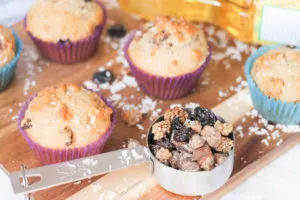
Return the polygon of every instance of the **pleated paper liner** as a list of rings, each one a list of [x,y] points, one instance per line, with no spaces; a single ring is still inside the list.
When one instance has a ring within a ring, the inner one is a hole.
[[[255,82],[252,77],[251,72],[253,65],[257,58],[261,56],[269,51],[281,47],[278,45],[274,45],[270,46],[265,46],[260,48],[252,55],[248,58],[245,67],[245,72],[248,83],[253,104],[256,110],[266,119],[272,122],[282,124],[300,124],[300,102],[296,103],[283,102],[283,101],[271,98],[264,94],[262,92],[257,86]]]
[[[97,50],[101,34],[105,26],[107,18],[107,13],[105,8],[103,4],[97,1],[98,5],[103,9],[103,22],[95,28],[94,33],[88,37],[84,39],[72,42],[68,41],[62,41],[54,43],[52,42],[47,42],[40,39],[34,36],[31,32],[27,31],[27,20],[25,16],[24,23],[24,27],[27,33],[30,37],[40,52],[43,56],[51,61],[62,64],[72,64],[80,62],[86,60],[92,56]]]
[[[181,98],[187,95],[195,88],[202,73],[208,65],[212,52],[210,44],[209,47],[209,54],[204,62],[198,69],[193,72],[178,76],[170,77],[164,77],[157,75],[153,75],[146,72],[142,70],[133,63],[129,55],[128,50],[129,46],[135,35],[136,31],[132,31],[126,39],[126,42],[124,48],[124,53],[126,58],[129,63],[130,68],[132,73],[136,79],[141,89],[146,93],[152,96],[168,100],[171,99],[176,99]]]
[[[108,100],[104,96],[99,93],[97,93],[102,100],[110,107],[114,110],[111,117],[111,126],[102,137],[90,144],[86,146],[77,148],[55,149],[44,147],[32,140],[26,131],[21,125],[21,123],[25,115],[25,113],[30,103],[35,97],[35,96],[29,98],[23,105],[20,110],[18,117],[18,127],[20,132],[30,147],[34,152],[39,160],[44,164],[52,164],[65,161],[72,160],[89,156],[101,153],[106,142],[112,133],[112,131],[116,124],[116,111]]]
[[[19,60],[22,50],[22,42],[21,40],[15,31],[13,31],[14,37],[16,41],[16,53],[14,58],[9,63],[4,66],[0,68],[0,91],[4,90],[9,85],[13,78],[16,70],[17,64]]]

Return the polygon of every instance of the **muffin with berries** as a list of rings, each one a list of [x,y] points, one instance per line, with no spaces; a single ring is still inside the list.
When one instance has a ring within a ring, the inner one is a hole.
[[[58,86],[46,88],[41,91],[35,96],[25,103],[21,109],[18,120],[19,130],[31,148],[36,154],[39,159],[45,164],[54,163],[83,157],[100,153],[106,141],[111,134],[116,122],[116,114],[114,110],[104,97],[99,94],[90,91],[73,84],[63,84]]]
[[[296,124],[300,123],[300,50],[279,46],[265,46],[267,47],[262,47],[250,57],[249,57],[245,66],[245,71],[254,106],[261,115],[268,120],[276,123],[285,124]]]
[[[87,59],[95,53],[97,49],[99,39],[106,21],[106,12],[104,6],[95,0],[38,0],[30,9],[26,16],[24,23],[27,32],[43,56],[54,62],[65,64],[70,64],[79,62]]]
[[[12,30],[5,26],[0,24],[0,91],[5,89],[11,81],[15,73],[17,63],[19,59],[21,52],[22,48],[22,44],[21,40],[16,33],[12,31]]]
[[[130,65],[131,70],[141,88],[147,93],[154,96],[165,99],[175,99],[183,97],[190,93],[192,89],[196,86],[199,78],[201,74],[207,65],[211,55],[211,51],[202,28],[183,19],[178,19],[167,17],[158,17],[153,21],[147,23],[141,31],[133,32],[129,37],[124,49],[126,58]]]
[[[187,110],[177,107],[175,107],[166,111],[163,116],[158,119],[152,126],[150,130],[149,143],[151,151],[158,161],[166,165],[175,169],[191,172],[204,171],[208,171],[225,162],[234,147],[233,132],[233,128],[231,124],[225,122],[208,109],[197,107],[192,110]]]

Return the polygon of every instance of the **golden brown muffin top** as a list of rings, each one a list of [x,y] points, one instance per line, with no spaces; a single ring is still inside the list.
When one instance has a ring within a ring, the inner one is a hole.
[[[283,47],[279,47],[281,48],[274,49],[261,56],[255,61],[254,66],[252,70],[252,74],[253,78],[262,92],[269,97],[283,101],[295,103],[300,101],[300,50]]]
[[[136,34],[134,39],[129,46],[129,55],[134,64],[145,71],[151,74],[163,76],[177,76],[192,72],[199,68],[205,61],[209,53],[207,41],[202,29],[200,27],[190,23],[183,19],[176,19],[168,17],[156,17],[156,19],[145,26],[140,34]]]
[[[81,147],[92,143],[102,137],[111,126],[111,121],[112,109],[95,93],[79,87],[73,84],[63,84],[57,87],[52,87],[46,88],[39,92],[35,98],[30,103],[25,113],[25,117],[22,121],[22,126],[26,131],[31,139],[37,143],[45,147],[57,149]]]
[[[15,57],[16,45],[14,36],[11,30],[5,26],[0,24],[0,68],[4,66],[8,63]]]
[[[102,8],[97,4],[96,0],[91,0],[87,1],[83,0],[38,0],[30,9],[26,17],[27,21],[27,30],[36,37],[44,41],[57,42],[60,40],[65,41],[77,41],[88,37],[93,34],[96,27],[102,23],[104,19],[104,14]]]

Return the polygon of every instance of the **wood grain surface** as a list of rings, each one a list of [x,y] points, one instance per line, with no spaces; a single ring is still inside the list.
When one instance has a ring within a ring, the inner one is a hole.
[[[35,73],[31,74],[28,64],[28,55],[24,53],[18,65],[16,75],[12,83],[5,91],[0,93],[0,163],[4,165],[9,171],[15,171],[19,170],[20,164],[24,163],[29,168],[41,166],[41,163],[35,158],[33,153],[17,130],[17,126],[15,118],[19,109],[19,104],[23,102],[38,91],[45,87],[62,83],[71,82],[81,85],[86,80],[90,80],[93,74],[98,68],[111,59],[116,57],[117,52],[109,45],[101,40],[98,51],[92,58],[85,62],[67,66],[45,62],[38,62],[31,67],[35,69]],[[185,98],[171,101],[158,101],[158,99],[152,98],[159,102],[159,107],[163,110],[169,108],[170,104],[178,103],[183,104],[191,102],[198,102],[204,107],[212,108],[224,100],[224,98],[220,98],[219,93],[220,88],[228,88],[233,85],[238,77],[244,79],[243,70],[243,65],[247,57],[251,51],[241,54],[243,59],[232,59],[227,62],[216,61],[212,60],[201,78],[197,87],[194,92]],[[246,167],[252,163],[257,161],[267,153],[276,147],[276,142],[270,142],[269,146],[264,145],[261,141],[263,136],[245,134],[245,137],[237,137],[235,163],[233,178],[239,174]],[[121,109],[118,109],[118,123],[106,145],[104,151],[109,151],[120,148],[126,138],[134,138],[140,140],[143,144],[145,141],[141,137],[151,122],[147,117],[142,123],[145,130],[141,130],[135,127],[129,127],[122,122],[121,113]],[[46,200],[50,199],[57,200],[66,199],[100,177],[95,177],[89,180],[83,181],[79,184],[68,184],[34,193],[33,195],[36,200]],[[139,28],[143,21],[129,15],[117,9],[109,9],[109,24],[124,24],[128,30]],[[129,94],[134,96],[130,103],[138,103],[145,97],[144,93],[133,88],[126,88],[121,92],[125,96]],[[23,40],[25,47],[33,46],[31,41],[23,29],[22,22],[13,27],[18,33]],[[114,73],[116,79],[122,77],[120,71],[123,65],[119,64],[115,64],[110,68]],[[244,122],[237,122],[243,124],[245,130],[259,120],[257,118],[249,118]],[[224,53],[227,48],[221,48],[212,43],[214,53]],[[163,190],[157,186],[152,192],[143,197],[143,199],[149,199],[155,192]],[[294,136],[292,134],[280,133],[284,140]],[[228,45],[236,45],[234,40],[229,36]],[[34,84],[27,90],[27,85],[34,79]],[[107,90],[102,93],[107,96],[112,95]],[[227,95],[228,97],[236,93],[230,90]],[[205,27],[212,28],[219,31],[216,27],[205,25]],[[210,35],[218,40],[218,36]],[[207,80],[208,84],[204,84],[203,80]],[[259,166],[263,167],[264,163]]]

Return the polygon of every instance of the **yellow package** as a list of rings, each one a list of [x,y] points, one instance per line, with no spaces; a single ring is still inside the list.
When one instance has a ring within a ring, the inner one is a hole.
[[[229,32],[236,38],[243,41],[262,44],[273,42],[284,44],[295,45],[300,45],[300,0],[119,0],[120,6],[125,10],[132,13],[137,14],[145,18],[150,19],[158,15],[165,15],[177,17],[184,17],[190,20],[205,22],[211,23],[221,27]]]

